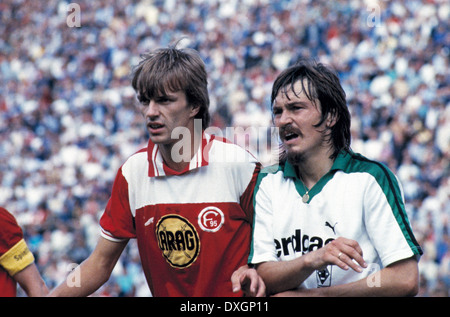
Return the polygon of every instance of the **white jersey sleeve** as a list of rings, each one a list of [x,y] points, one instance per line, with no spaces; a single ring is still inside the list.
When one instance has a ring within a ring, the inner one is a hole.
[[[403,196],[400,185],[396,177],[395,178],[392,174],[382,178],[375,179],[367,185],[366,191],[366,197],[364,200],[364,210],[363,214],[365,227],[372,243],[380,258],[383,268],[397,261],[410,257],[414,254],[415,243],[411,239],[412,235],[407,233],[412,231],[408,220],[404,211],[404,203]],[[389,192],[384,189],[383,182],[388,182]]]

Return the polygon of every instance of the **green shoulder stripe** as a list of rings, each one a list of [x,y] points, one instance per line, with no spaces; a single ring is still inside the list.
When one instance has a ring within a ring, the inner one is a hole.
[[[383,164],[379,162],[371,160],[359,154],[350,152],[351,159],[343,171],[347,173],[358,172],[365,172],[371,174],[375,179],[379,185],[387,199],[388,202],[393,212],[395,218],[414,254],[422,255],[423,251],[415,238],[406,214],[404,203],[403,203],[401,191],[397,179],[390,169],[389,169]]]

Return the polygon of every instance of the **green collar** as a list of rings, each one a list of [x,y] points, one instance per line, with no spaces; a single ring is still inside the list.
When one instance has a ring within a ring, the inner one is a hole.
[[[310,199],[306,202],[308,205],[315,195],[319,193],[332,177],[337,170],[345,170],[349,163],[352,154],[348,151],[343,150],[339,153],[334,162],[330,170],[310,189],[308,193]],[[302,198],[306,192],[306,187],[303,183],[297,176],[294,166],[287,161],[286,161],[283,169],[284,177],[293,179],[297,191]]]

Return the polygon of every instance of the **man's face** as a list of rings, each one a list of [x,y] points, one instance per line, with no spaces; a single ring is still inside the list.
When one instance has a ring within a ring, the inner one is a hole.
[[[177,127],[185,127],[193,131],[193,126],[194,118],[199,108],[188,105],[185,93],[181,91],[174,92],[168,91],[166,95],[157,96],[152,100],[148,101],[143,99],[140,103],[140,110],[146,121],[146,126],[151,138],[152,142],[156,144],[172,144],[178,141],[171,138],[172,131]]]
[[[280,132],[280,137],[283,143],[288,159],[298,160],[310,157],[322,150],[325,146],[329,147],[325,141],[324,130],[325,123],[319,127],[313,126],[320,122],[321,118],[320,102],[316,99],[314,105],[307,97],[302,89],[301,81],[297,81],[294,85],[295,94],[290,87],[286,92],[281,88],[273,103],[273,113],[274,123]]]

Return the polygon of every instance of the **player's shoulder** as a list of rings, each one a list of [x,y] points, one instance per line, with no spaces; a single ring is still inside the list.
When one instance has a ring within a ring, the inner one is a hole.
[[[270,182],[275,180],[276,179],[281,182],[284,178],[284,166],[281,164],[274,164],[272,165],[264,166],[258,174],[257,183],[260,184],[263,182]]]
[[[129,161],[133,161],[138,160],[147,159],[148,155],[148,148],[146,147],[144,147],[133,153],[125,160],[124,164],[128,163]]]
[[[390,178],[394,176],[393,172],[389,168],[389,167],[382,162],[376,160],[370,159],[363,155],[359,153],[349,151],[345,154],[344,158],[346,161],[345,167],[343,168],[344,172],[349,173],[366,173],[371,175],[375,178],[382,178],[386,177]]]
[[[0,207],[0,223],[5,224],[17,225],[17,222],[13,214],[12,215],[9,211],[2,207]]]
[[[372,182],[376,182],[383,188],[398,188],[400,185],[397,177],[387,165],[382,162],[368,158],[361,154],[350,151],[344,156],[345,162],[341,168],[344,173],[351,175],[361,175],[364,179],[368,179]],[[361,178],[359,177],[354,178],[355,181]]]
[[[223,137],[214,136],[211,137],[209,149],[207,149],[208,154],[210,163],[218,162],[219,163],[249,163],[254,164],[259,163],[257,159],[251,152],[237,144],[234,143]]]
[[[272,165],[266,166],[262,168],[261,173],[262,174],[266,175],[279,173],[282,172],[283,172],[283,165],[279,164],[274,164]]]
[[[143,168],[148,165],[148,149],[147,147],[143,147],[129,156],[128,157],[123,163],[121,167],[121,171],[128,170],[137,170],[135,169],[141,170],[141,168]]]

